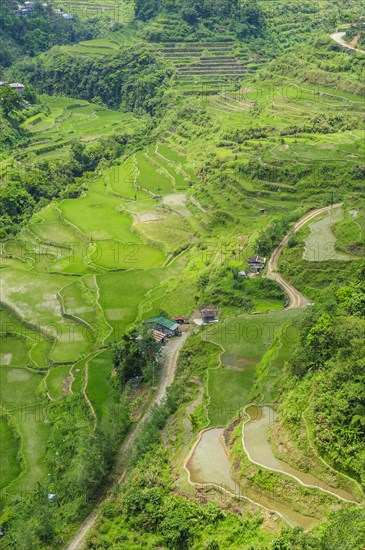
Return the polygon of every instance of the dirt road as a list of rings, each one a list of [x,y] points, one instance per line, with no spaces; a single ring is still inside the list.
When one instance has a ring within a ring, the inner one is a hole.
[[[349,50],[353,52],[359,52],[363,54],[365,54],[365,50],[360,49],[352,47],[352,46],[343,40],[343,36],[347,33],[343,32],[338,32],[331,35],[331,38],[337,42],[340,46]]]
[[[125,472],[124,467],[128,456],[138,435],[140,432],[145,421],[149,416],[154,405],[160,404],[166,395],[167,388],[171,385],[175,377],[178,355],[189,333],[184,331],[181,336],[170,340],[162,351],[162,363],[163,363],[159,388],[155,397],[145,413],[126,438],[118,451],[114,472],[110,477],[105,494],[94,509],[84,521],[78,531],[67,545],[65,550],[78,550],[82,548],[85,542],[86,536],[93,527],[98,515],[100,505],[108,498],[109,491],[117,479],[121,483],[125,476]]]
[[[321,214],[331,210],[331,208],[338,208],[342,203],[336,203],[338,204],[321,208],[308,213],[295,224],[293,230],[284,237],[269,259],[266,277],[275,281],[279,284],[288,295],[289,301],[288,309],[295,308],[301,308],[310,304],[310,302],[284,278],[281,274],[277,272],[279,258],[283,249],[287,244],[291,235],[296,232],[312,219]]]

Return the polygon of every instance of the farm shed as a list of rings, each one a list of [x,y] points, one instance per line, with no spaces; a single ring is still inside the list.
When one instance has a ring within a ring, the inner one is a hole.
[[[248,258],[249,269],[251,273],[258,273],[265,268],[266,262],[266,258],[259,256],[252,256]]]
[[[10,86],[10,88],[19,93],[19,94],[23,96],[24,94],[24,85],[20,83],[11,83]]]
[[[203,323],[208,323],[217,322],[219,318],[219,314],[218,309],[212,308],[203,308],[201,311],[201,316]]]
[[[164,334],[165,336],[169,337],[178,335],[179,331],[179,324],[171,320],[166,317],[160,316],[152,317],[146,320],[146,324],[153,326],[154,330]]]
[[[189,321],[186,317],[182,316],[177,316],[173,318],[173,321],[179,324],[179,325],[184,324],[188,324],[189,322]]]

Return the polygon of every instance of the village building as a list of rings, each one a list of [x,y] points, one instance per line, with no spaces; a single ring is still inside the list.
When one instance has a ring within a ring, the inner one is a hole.
[[[164,333],[157,330],[153,330],[152,332],[152,336],[154,340],[158,343],[163,344],[166,342],[166,336]]]
[[[188,324],[189,322],[188,318],[187,318],[183,316],[177,316],[173,318],[174,319],[172,320],[180,325],[184,324]]]
[[[152,317],[147,319],[145,323],[153,328],[153,331],[156,331],[162,334],[166,337],[171,337],[179,335],[179,324],[176,322],[171,320],[166,317],[162,316],[158,316],[156,317]]]
[[[259,256],[252,256],[248,258],[248,263],[250,272],[253,273],[257,274],[259,273],[265,268],[266,264],[266,258]]]
[[[24,90],[25,86],[23,84],[19,83],[11,83],[10,86],[10,88],[18,92],[22,97],[24,94]]]
[[[219,313],[218,309],[212,308],[203,308],[201,311],[201,318],[204,324],[215,323],[213,322],[218,322],[219,318]]]

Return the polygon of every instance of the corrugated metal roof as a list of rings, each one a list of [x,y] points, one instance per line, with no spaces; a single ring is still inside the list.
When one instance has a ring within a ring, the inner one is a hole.
[[[174,322],[167,318],[162,316],[158,316],[156,317],[152,317],[146,320],[146,323],[151,323],[158,324],[165,328],[169,330],[174,331],[179,327],[178,323]]]

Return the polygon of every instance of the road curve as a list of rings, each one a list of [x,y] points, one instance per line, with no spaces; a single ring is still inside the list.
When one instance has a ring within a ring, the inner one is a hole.
[[[117,480],[121,483],[125,477],[124,460],[128,453],[132,448],[135,441],[149,415],[154,405],[159,405],[166,395],[167,389],[174,380],[177,366],[178,355],[189,333],[184,331],[179,338],[175,338],[169,341],[167,345],[163,348],[163,354],[164,362],[158,392],[145,413],[124,441],[118,452],[115,469],[109,479],[105,493],[92,512],[87,516],[77,532],[69,542],[64,550],[78,550],[82,548],[85,542],[86,536],[94,525],[98,515],[100,505],[108,498],[110,489]]]
[[[268,262],[268,267],[266,277],[277,282],[287,294],[289,299],[289,303],[287,309],[300,308],[305,307],[311,303],[300,292],[279,273],[277,272],[279,259],[283,249],[287,244],[292,234],[295,233],[313,218],[332,209],[341,206],[342,203],[338,203],[333,205],[320,208],[312,211],[308,213],[295,224],[293,228],[282,240],[271,256]]]
[[[335,41],[342,47],[351,51],[352,52],[359,52],[363,54],[365,54],[365,50],[355,48],[343,40],[343,36],[347,33],[343,32],[337,32],[333,34],[331,34],[331,38]]]

